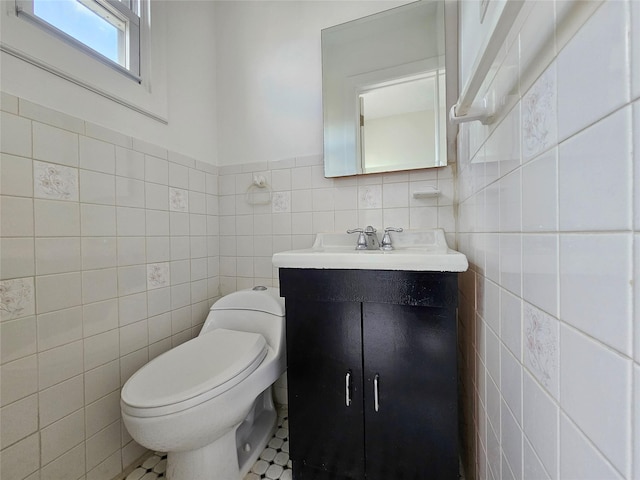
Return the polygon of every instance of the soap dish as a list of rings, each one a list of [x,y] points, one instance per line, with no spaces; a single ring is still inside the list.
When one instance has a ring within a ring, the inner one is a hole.
[[[430,198],[439,196],[441,193],[441,191],[435,187],[427,187],[427,190],[413,192],[413,198],[417,199]]]

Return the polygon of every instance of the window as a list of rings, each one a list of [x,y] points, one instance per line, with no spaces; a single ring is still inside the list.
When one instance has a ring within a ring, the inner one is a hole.
[[[139,81],[140,71],[140,33],[139,0],[15,0],[18,13],[67,42]]]

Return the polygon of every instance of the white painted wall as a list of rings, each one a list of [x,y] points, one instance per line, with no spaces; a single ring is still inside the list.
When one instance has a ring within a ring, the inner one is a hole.
[[[150,85],[146,89],[67,48],[60,47],[59,43],[12,13],[13,0],[1,0],[0,25],[2,42],[31,54],[46,55],[46,62],[85,72],[88,81],[167,120],[168,124],[163,124],[4,53],[0,58],[2,91],[212,164],[225,165],[298,157],[322,152],[322,98],[320,40],[321,29],[385,10],[409,2],[402,0],[325,2],[321,1],[292,2],[288,1],[206,1],[176,0],[151,2],[152,39],[150,43],[152,56]]]
[[[215,51],[214,2],[170,1],[151,1],[151,38],[148,43],[151,59],[148,74],[140,85],[68,46],[13,14],[14,0],[3,0],[0,4],[0,27],[2,43],[36,57],[77,77],[106,92],[165,119],[167,123],[155,120],[5,53],[0,57],[1,85],[5,92],[53,109],[215,165],[216,140],[215,131]]]
[[[222,1],[216,3],[215,27],[217,38],[222,39],[217,45],[216,58],[218,70],[218,165],[229,165],[285,159],[322,153],[322,81],[320,33],[322,29],[397,6],[409,2],[403,1],[342,1],[338,2],[316,1],[293,2],[287,1]]]
[[[217,42],[221,41],[214,28],[215,13],[214,2],[208,1],[175,0],[168,1],[156,2],[165,4],[168,11],[167,60],[168,91],[169,149],[187,154],[199,160],[217,165],[217,137],[216,114],[217,99],[216,76],[217,64],[215,55]]]

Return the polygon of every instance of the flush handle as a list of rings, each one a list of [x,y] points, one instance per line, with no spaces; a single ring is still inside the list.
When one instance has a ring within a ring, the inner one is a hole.
[[[345,379],[345,403],[348,408],[351,404],[351,372],[350,370],[346,372]]]
[[[373,381],[374,393],[374,409],[377,413],[379,410],[379,374],[376,374]]]

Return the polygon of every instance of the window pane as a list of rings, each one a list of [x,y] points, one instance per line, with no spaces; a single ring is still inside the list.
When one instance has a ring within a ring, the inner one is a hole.
[[[123,65],[125,60],[119,57],[118,38],[119,30],[114,26],[76,0],[34,0],[34,14],[59,29],[113,61]]]

